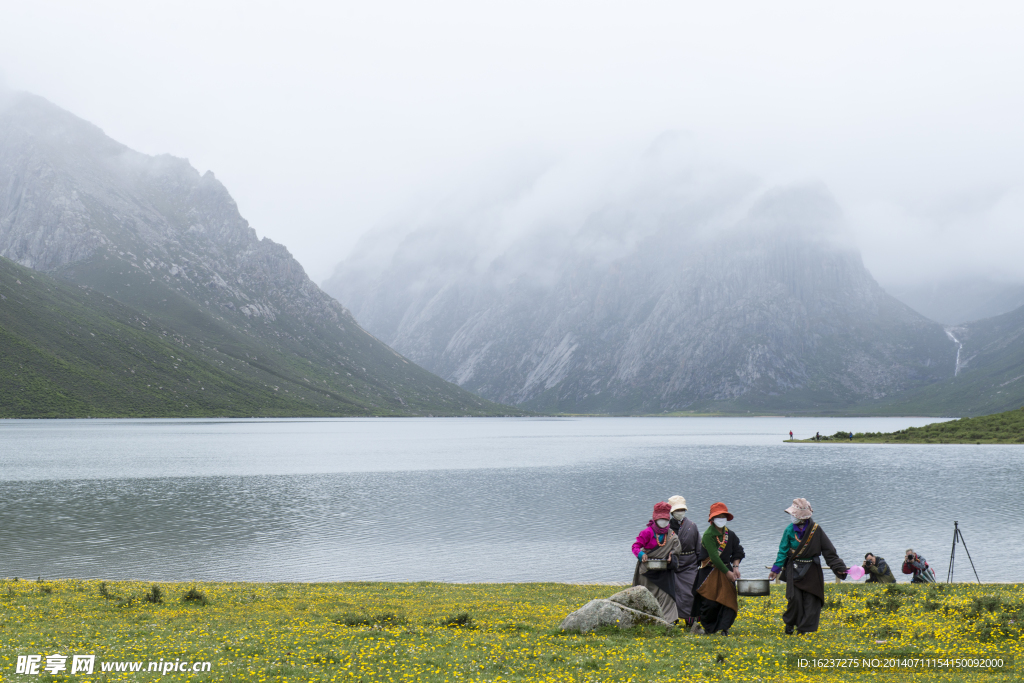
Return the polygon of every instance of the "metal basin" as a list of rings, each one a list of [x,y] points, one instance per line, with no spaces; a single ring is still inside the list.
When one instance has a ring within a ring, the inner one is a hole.
[[[651,559],[646,562],[646,564],[649,570],[663,570],[668,569],[669,563],[668,559]]]
[[[770,594],[769,579],[741,579],[736,582],[738,594],[745,596],[766,596]]]

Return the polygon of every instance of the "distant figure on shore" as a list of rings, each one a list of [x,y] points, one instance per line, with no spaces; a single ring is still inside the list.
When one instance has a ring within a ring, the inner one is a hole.
[[[694,585],[698,572],[698,555],[700,548],[700,533],[695,523],[686,517],[687,507],[685,498],[679,494],[668,498],[671,509],[670,527],[674,530],[679,538],[681,549],[677,558],[674,578],[675,598],[679,619],[684,621],[687,626],[692,626],[696,616],[693,612],[694,596]]]
[[[790,440],[792,440],[794,435],[792,430],[790,430],[789,433]]]
[[[638,536],[632,547],[633,554],[638,558],[632,585],[641,585],[647,588],[659,603],[665,620],[673,624],[679,617],[675,599],[675,574],[674,567],[681,549],[679,538],[670,526],[671,506],[666,502],[659,502],[654,507],[652,518]],[[651,569],[648,565],[649,560],[668,560],[667,569]]]
[[[705,634],[720,632],[725,636],[737,617],[738,603],[735,582],[741,577],[739,565],[745,554],[737,536],[728,527],[726,523],[734,518],[724,503],[716,502],[711,506],[708,519],[709,526],[702,536],[699,558],[700,566],[697,579],[694,612],[700,623],[693,626],[694,632],[701,628]]]
[[[805,498],[797,498],[785,511],[793,521],[784,531],[775,562],[769,575],[769,581],[784,573],[788,605],[783,617],[786,634],[814,632],[818,630],[820,615],[824,602],[824,577],[819,558],[823,555],[831,571],[840,579],[846,579],[847,567],[837,554],[834,546],[823,530],[813,521],[811,506]]]
[[[862,566],[869,576],[865,583],[896,583],[896,580],[885,560],[881,557],[869,552],[865,556],[865,560]]]
[[[816,441],[820,441],[821,438],[820,433],[821,432],[816,432],[815,439]]]
[[[936,581],[934,574],[924,557],[919,555],[912,549],[907,549],[902,569],[902,573],[907,574],[913,574],[912,583],[935,583]]]
[[[850,431],[849,436],[850,441],[852,441],[854,436],[852,432],[851,433]]]

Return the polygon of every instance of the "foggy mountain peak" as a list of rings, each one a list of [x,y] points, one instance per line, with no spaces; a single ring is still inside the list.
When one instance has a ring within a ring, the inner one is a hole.
[[[954,349],[940,326],[923,318],[885,293],[867,271],[851,242],[841,209],[822,184],[770,188],[745,175],[701,166],[663,154],[645,155],[619,175],[597,180],[560,219],[518,224],[510,218],[527,214],[519,206],[538,200],[528,193],[458,220],[379,230],[369,236],[324,287],[349,303],[356,318],[388,343],[442,376],[491,399],[537,409],[573,412],[658,412],[694,409],[753,409],[769,405],[797,410],[843,407],[939,379],[953,372]]]

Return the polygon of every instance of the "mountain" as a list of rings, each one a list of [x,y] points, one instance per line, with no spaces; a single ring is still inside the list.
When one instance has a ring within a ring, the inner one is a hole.
[[[35,96],[20,94],[7,99],[0,114],[0,254],[22,265],[109,296],[166,330],[179,351],[186,350],[210,367],[233,368],[253,383],[299,396],[312,414],[491,414],[505,410],[444,381],[410,362],[362,329],[343,306],[319,289],[283,246],[259,237],[242,217],[225,187],[209,172],[201,175],[184,159],[139,154],[106,136],[100,129]],[[280,403],[281,414],[294,414],[294,402]]]
[[[960,326],[949,328],[948,334],[957,341],[959,353],[954,376],[931,385],[907,392],[882,402],[868,402],[859,412],[898,414],[917,414],[955,416],[975,416],[1008,411],[1024,406],[1024,306],[1008,313]]]
[[[693,411],[815,413],[848,411],[852,406],[953,377],[957,349],[941,327],[885,293],[864,268],[858,252],[844,243],[846,231],[839,208],[822,187],[765,188],[745,178],[665,165],[657,157],[630,178],[591,198],[588,209],[560,223],[545,218],[524,226],[520,218],[541,202],[530,197],[543,180],[463,215],[376,231],[368,235],[323,287],[349,304],[356,318],[374,334],[422,366],[486,398],[539,411],[630,414]]]

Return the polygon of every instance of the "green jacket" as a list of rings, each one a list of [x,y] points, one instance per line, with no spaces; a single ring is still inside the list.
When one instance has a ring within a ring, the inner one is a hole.
[[[875,582],[880,583],[896,583],[896,580],[889,567],[882,557],[876,556],[876,564],[865,564],[865,569],[870,575],[865,583]]]
[[[731,569],[731,567],[727,567],[721,558],[718,545],[719,540],[729,528],[727,527],[720,529],[711,523],[701,538],[702,545],[707,552],[712,564],[723,573],[727,574]]]

